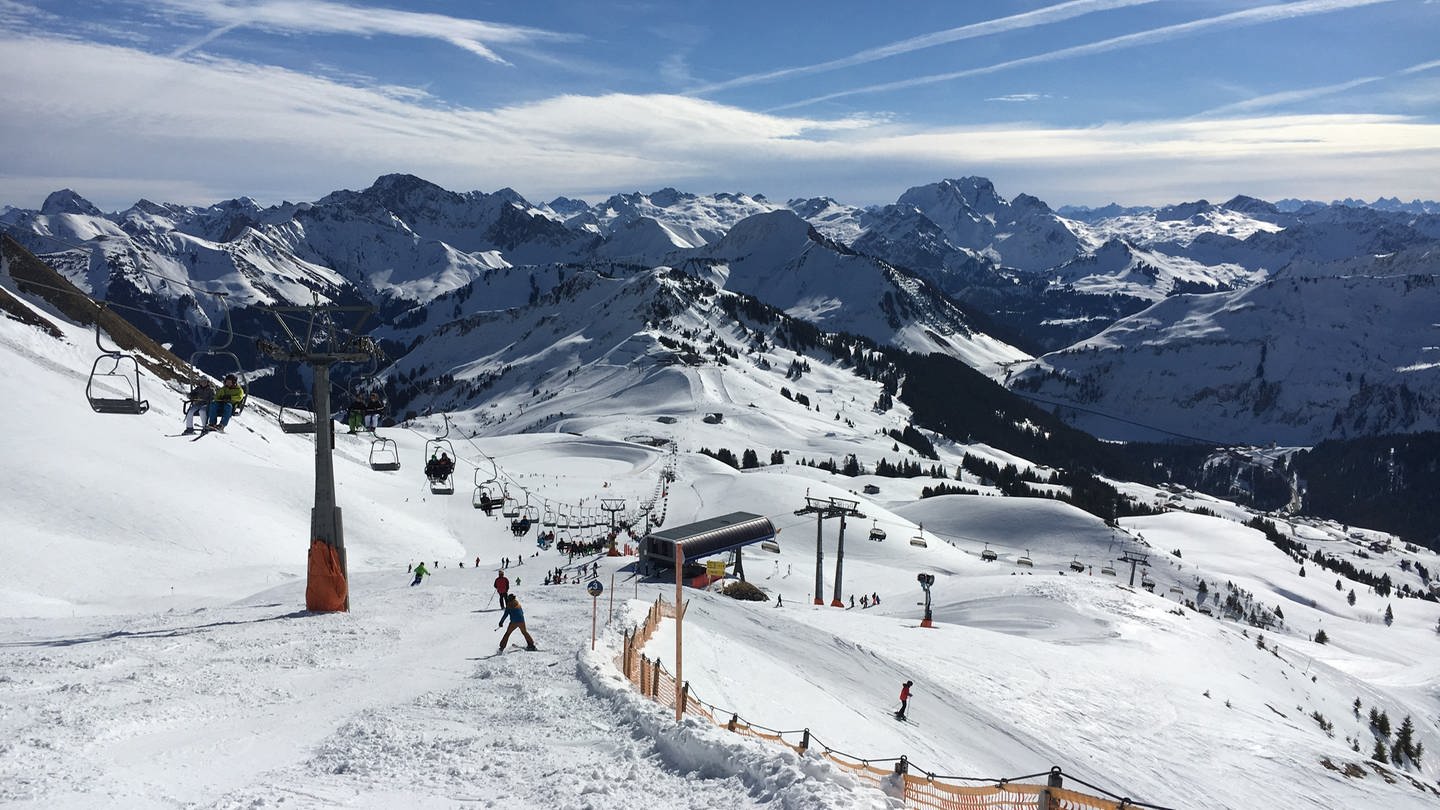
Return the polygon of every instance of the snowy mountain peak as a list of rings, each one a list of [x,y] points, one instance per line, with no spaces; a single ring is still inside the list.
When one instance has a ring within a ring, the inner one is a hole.
[[[71,189],[66,188],[52,193],[45,198],[40,210],[41,215],[75,214],[98,217],[102,216],[102,212],[90,202]]]

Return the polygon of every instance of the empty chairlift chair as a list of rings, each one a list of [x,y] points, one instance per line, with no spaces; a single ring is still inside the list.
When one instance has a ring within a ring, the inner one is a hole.
[[[777,542],[773,540],[763,540],[760,544],[762,550],[777,554],[780,552],[780,548]]]
[[[1025,555],[1017,558],[1016,560],[1016,564],[1023,567],[1033,568],[1034,564],[1027,549]]]
[[[1103,575],[1116,576],[1116,571],[1113,565],[1113,561],[1102,566],[1101,572]]]
[[[909,544],[912,546],[924,548],[929,546],[923,535],[923,523],[919,528],[919,532],[909,540]]]
[[[139,364],[134,356],[121,352],[118,348],[111,350],[104,347],[100,340],[100,319],[97,311],[96,320],[96,344],[102,353],[94,362],[86,387],[87,400],[96,413],[140,415],[148,411],[149,401],[140,398],[140,385]]]
[[[381,471],[398,471],[401,467],[398,451],[398,447],[393,440],[385,438],[376,438],[372,442],[369,454],[369,463],[372,470]]]

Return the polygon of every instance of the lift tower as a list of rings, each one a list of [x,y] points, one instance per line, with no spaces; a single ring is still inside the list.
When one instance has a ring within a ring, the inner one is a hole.
[[[266,308],[276,319],[288,342],[282,345],[263,340],[256,342],[260,350],[274,359],[308,364],[313,370],[313,401],[315,424],[315,494],[312,508],[306,598],[306,609],[318,612],[343,612],[349,609],[348,574],[341,511],[336,502],[332,454],[333,448],[329,385],[330,367],[337,364],[376,361],[381,352],[370,337],[356,334],[375,308],[368,306],[337,306],[316,304],[309,306],[274,306]],[[296,335],[287,322],[287,314],[298,322],[302,315],[307,325],[303,337]],[[336,325],[336,318],[355,313],[355,325],[345,332]]]

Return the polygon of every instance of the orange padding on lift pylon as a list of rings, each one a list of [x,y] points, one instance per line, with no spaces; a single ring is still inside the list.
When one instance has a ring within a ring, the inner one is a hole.
[[[335,548],[321,540],[317,539],[312,541],[308,557],[308,575],[306,593],[306,608],[315,612],[342,612],[347,610],[348,598],[348,585]]]

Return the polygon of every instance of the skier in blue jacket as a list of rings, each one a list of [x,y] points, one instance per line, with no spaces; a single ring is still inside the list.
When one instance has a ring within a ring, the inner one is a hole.
[[[538,650],[526,627],[524,613],[517,596],[509,593],[506,598],[506,606],[502,614],[499,626],[509,620],[510,624],[503,636],[499,646],[500,651],[504,652],[511,634],[518,628],[528,644],[525,649],[532,651]]]

